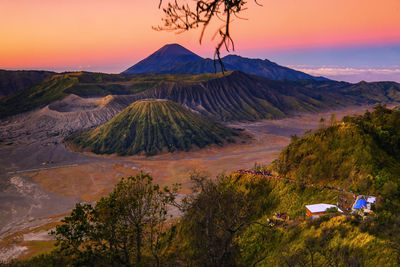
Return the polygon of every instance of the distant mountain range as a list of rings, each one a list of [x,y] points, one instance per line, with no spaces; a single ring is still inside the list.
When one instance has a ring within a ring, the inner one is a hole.
[[[204,116],[221,121],[251,121],[262,119],[280,118],[300,112],[316,112],[322,110],[349,105],[381,103],[400,101],[400,84],[392,82],[361,83],[353,84],[343,82],[306,80],[296,81],[283,81],[273,80],[236,71],[226,73],[190,75],[186,74],[132,74],[128,75],[93,73],[88,72],[56,74],[37,85],[0,99],[0,118],[21,113],[43,107],[72,94],[87,98],[111,95],[116,96],[116,100],[125,99],[121,104],[127,106],[136,100],[145,99],[167,99],[186,106]]]
[[[122,74],[157,73],[168,73],[175,74],[179,73],[196,74],[212,73],[221,71],[221,65],[213,60],[209,59],[205,59],[199,56],[178,44],[170,44],[163,47],[148,57],[124,71]],[[279,65],[266,59],[254,59],[246,58],[235,55],[229,55],[222,58],[224,68],[228,71],[238,70],[246,73],[260,76],[275,80],[290,80],[292,81],[308,79],[317,80],[328,80],[327,78],[321,77],[315,77],[308,74],[285,67]]]
[[[186,74],[178,73],[183,71],[195,73],[213,72],[214,62],[209,59],[203,59],[179,45],[174,44],[163,47],[122,74],[112,74],[81,72],[66,73],[5,71],[1,80],[14,84],[27,80],[26,86],[15,86],[7,96],[0,99],[0,118],[3,118],[40,108],[73,94],[84,98],[93,97],[126,95],[124,102],[119,104],[125,107],[137,100],[146,99],[166,99],[181,104],[202,115],[217,121],[251,121],[262,119],[280,118],[299,112],[313,112],[348,105],[382,103],[400,101],[400,84],[392,82],[359,83],[355,84],[318,78],[280,66],[267,60],[248,59],[237,56],[225,56],[224,61],[226,67],[238,66],[243,71],[230,71],[223,73]],[[126,72],[153,72],[162,73],[149,73],[129,74]],[[166,73],[168,69],[173,71]],[[267,78],[271,76],[275,79]]]
[[[175,82],[161,83],[151,89],[141,92],[135,96],[141,98],[168,99],[184,105],[208,117],[212,117],[219,121],[252,121],[262,119],[273,119],[280,118],[300,112],[315,112],[337,107],[370,103],[382,103],[400,101],[400,84],[392,82],[383,82],[350,84],[345,82],[305,80],[299,81],[283,81],[273,80],[237,71],[233,71],[222,77],[196,82]]]

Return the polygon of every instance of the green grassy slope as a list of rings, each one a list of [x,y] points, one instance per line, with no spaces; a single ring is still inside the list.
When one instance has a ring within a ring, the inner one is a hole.
[[[305,204],[328,203],[335,204],[340,192],[332,190],[307,187],[302,187],[295,183],[288,183],[278,180],[270,179],[270,185],[273,189],[271,195],[275,203],[272,213],[267,209],[261,218],[251,224],[233,241],[238,245],[240,253],[233,256],[240,262],[239,266],[397,266],[397,254],[390,238],[381,231],[375,216],[365,221],[353,216],[332,215],[313,220],[305,218]],[[193,256],[189,241],[192,236],[187,222],[183,219],[177,224],[172,235],[172,245],[165,250],[165,258],[176,258],[188,262]],[[231,183],[249,189],[252,181],[265,178],[248,174],[232,174],[230,178]],[[267,222],[275,212],[287,212],[291,219],[285,223],[279,223],[273,227],[268,227]],[[267,197],[266,194],[259,197]]]
[[[277,266],[281,265],[294,266],[330,266],[399,266],[399,232],[398,223],[400,216],[400,111],[387,109],[383,106],[376,106],[373,112],[367,112],[362,116],[345,117],[342,122],[321,129],[313,134],[300,138],[293,138],[292,142],[280,155],[271,167],[282,175],[291,177],[303,181],[332,186],[342,186],[356,191],[360,194],[373,194],[379,199],[375,207],[375,212],[364,220],[355,216],[328,216],[315,220],[300,220],[305,213],[304,205],[314,203],[336,203],[339,191],[312,187],[302,187],[295,183],[287,183],[280,181],[271,181],[278,204],[277,211],[284,211],[297,220],[282,228],[274,228],[268,231],[260,224],[254,224],[239,238],[244,265],[251,265],[258,261],[258,266]],[[266,222],[266,217],[258,222]]]
[[[187,150],[195,146],[202,147],[212,144],[222,144],[227,141],[234,141],[230,138],[236,134],[234,131],[223,126],[204,119],[186,108],[176,103],[170,101],[156,100],[143,100],[135,102],[128,107],[106,124],[95,129],[74,134],[66,139],[67,142],[71,142],[80,147],[88,149],[96,153],[107,154],[117,153],[121,155],[131,155],[143,152],[147,155],[153,155],[162,151]]]
[[[316,183],[336,185],[363,192],[378,193],[382,191],[387,183],[400,184],[400,111],[392,110],[378,105],[372,113],[366,112],[363,116],[345,117],[342,122],[333,125],[319,130],[313,134],[300,139],[295,138],[287,148],[283,150],[279,157],[273,164],[273,168],[282,175]]]
[[[254,224],[240,237],[239,242],[241,249],[244,266],[250,266],[257,262],[257,266],[316,266],[320,267],[325,266],[398,266],[398,256],[389,239],[385,237],[370,233],[365,230],[365,226],[356,219],[349,217],[335,217],[331,218],[328,216],[317,220],[311,221],[304,221],[296,225],[290,225],[284,228],[274,228],[269,230],[261,225]]]

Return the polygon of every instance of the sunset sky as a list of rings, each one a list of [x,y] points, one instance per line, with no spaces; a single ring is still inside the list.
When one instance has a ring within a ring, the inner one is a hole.
[[[199,31],[176,35],[170,32],[156,32],[151,27],[161,23],[162,11],[158,9],[158,0],[0,0],[0,69],[41,69],[61,71],[70,70],[82,70],[118,73],[142,59],[167,43],[178,43],[204,57],[212,57],[216,41],[211,40],[214,32],[212,27],[207,31],[202,45],[198,43]],[[236,46],[235,54],[250,57],[267,58],[281,64],[317,74],[346,76],[346,74],[353,75],[348,80],[379,76],[394,80],[400,81],[400,0],[258,0],[264,6],[260,7],[249,0],[248,9],[241,15],[248,20],[236,19],[232,25],[232,33]]]

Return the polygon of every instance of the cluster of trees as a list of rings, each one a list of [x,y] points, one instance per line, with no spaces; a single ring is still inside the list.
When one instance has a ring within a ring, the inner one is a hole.
[[[275,202],[270,193],[272,189],[267,181],[255,176],[249,179],[235,179],[231,176],[222,175],[211,181],[206,175],[195,172],[190,176],[193,183],[193,193],[178,203],[176,199],[179,185],[162,188],[152,183],[152,176],[143,173],[121,180],[110,194],[97,202],[95,206],[88,204],[77,204],[70,216],[65,217],[52,233],[57,241],[55,250],[50,254],[36,257],[26,262],[13,262],[12,265],[29,266],[147,266],[184,265],[207,266],[241,266],[241,253],[238,243],[239,236],[252,224],[261,224],[258,219],[273,210]],[[176,207],[183,215],[177,224],[169,214],[170,207]]]
[[[215,181],[209,179],[204,175],[196,173],[191,178],[194,183],[194,192],[198,192],[194,198],[190,198],[186,207],[184,215],[178,227],[179,231],[175,238],[177,242],[175,249],[171,253],[170,257],[175,259],[175,261],[181,265],[208,266],[240,266],[243,262],[242,253],[238,242],[241,235],[245,232],[247,228],[254,224],[261,225],[265,232],[269,230],[268,226],[258,220],[276,208],[276,201],[271,193],[272,189],[267,180],[256,176],[245,177],[241,176],[237,177],[220,175]]]
[[[113,192],[96,203],[94,207],[88,204],[77,204],[71,215],[62,220],[63,224],[58,226],[52,234],[56,237],[58,249],[53,256],[65,260],[70,264],[80,266],[139,266],[150,262],[154,265],[160,266],[160,250],[162,237],[166,230],[168,215],[168,205],[173,204],[176,195],[177,185],[171,189],[167,187],[161,188],[157,185],[153,185],[151,175],[141,173],[136,176],[123,179],[117,184]]]
[[[86,204],[77,204],[71,215],[66,217],[53,233],[57,240],[56,249],[49,254],[33,258],[27,261],[13,261],[7,266],[251,266],[365,266],[370,263],[396,263],[396,253],[400,253],[399,234],[398,228],[386,228],[386,232],[381,230],[376,221],[361,221],[357,218],[328,216],[315,220],[296,220],[285,226],[272,227],[266,222],[273,212],[279,209],[280,201],[269,181],[261,177],[248,174],[227,176],[221,175],[214,180],[201,173],[194,173],[190,176],[193,183],[193,193],[178,203],[177,198],[178,185],[162,188],[152,183],[152,176],[141,173],[136,176],[123,179],[108,196],[103,198],[93,206]],[[181,213],[181,218],[170,218],[169,208],[175,206]],[[386,237],[392,235],[392,240]]]

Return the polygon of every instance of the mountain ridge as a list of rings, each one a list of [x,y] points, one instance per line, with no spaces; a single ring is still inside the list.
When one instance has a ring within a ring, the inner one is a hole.
[[[185,48],[178,44],[169,44],[162,47],[156,51],[146,58],[140,61],[136,64],[129,68],[120,74],[127,74],[150,73],[161,73],[165,70],[168,69],[171,64],[176,64],[193,61],[201,60],[202,58]]]
[[[121,73],[122,74],[155,73],[167,73],[176,74],[180,73],[193,74],[199,74],[221,72],[222,68],[219,62],[206,58],[201,57],[178,44],[172,44],[164,46],[149,56]],[[322,77],[315,77],[311,75],[279,65],[266,59],[255,59],[247,58],[236,55],[227,55],[221,59],[224,65],[224,69],[228,71],[234,71],[236,70],[245,72],[249,74],[256,75],[276,80],[296,80],[311,79],[323,81],[329,79]]]
[[[280,118],[300,112],[313,112],[351,105],[400,102],[400,84],[392,82],[385,82],[350,84],[345,82],[308,80],[294,81],[285,81],[275,80],[248,74],[238,71],[224,73],[195,75],[179,74],[135,74],[127,75],[92,73],[81,73],[59,74],[28,90],[23,91],[0,100],[0,119],[46,106],[71,94],[86,98],[111,95],[120,96],[127,95],[123,102],[126,106],[137,100],[150,98],[159,99],[167,99],[184,105],[208,118],[223,121],[252,121],[260,119],[273,119]]]
[[[23,90],[28,89],[33,86],[41,82],[55,73],[50,71],[22,70],[13,71],[9,70],[0,70],[0,98],[5,97],[12,94],[17,93]]]

